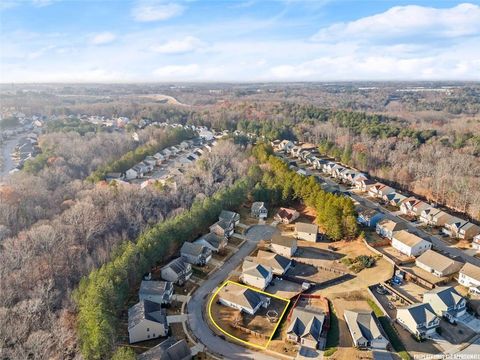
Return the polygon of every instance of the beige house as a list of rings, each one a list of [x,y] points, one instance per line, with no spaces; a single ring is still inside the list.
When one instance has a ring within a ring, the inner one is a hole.
[[[153,339],[167,335],[169,329],[168,326],[166,313],[164,309],[162,309],[160,304],[146,300],[144,300],[131,307],[128,311],[128,324],[129,342],[132,343]]]
[[[480,234],[480,227],[470,222],[468,222],[465,224],[459,229],[457,238],[468,240],[473,239],[478,235]]]
[[[218,296],[219,302],[224,305],[241,311],[251,315],[254,315],[261,307],[268,308],[271,299],[267,296],[238,284],[233,283],[229,283],[220,290]]]
[[[452,216],[441,210],[434,208],[429,208],[424,210],[423,210],[420,217],[420,221],[424,222],[426,224],[434,226],[443,226]]]
[[[274,275],[280,276],[285,274],[291,266],[292,261],[288,258],[278,254],[262,250],[259,250],[256,257],[253,261],[263,265],[271,268]]]
[[[393,247],[402,253],[408,256],[412,256],[416,257],[420,255],[431,248],[432,244],[429,242],[405,230],[401,230],[393,233],[392,240],[392,247]]]
[[[294,342],[306,347],[314,349],[318,348],[320,343],[325,316],[324,312],[320,309],[309,306],[307,307],[299,308],[297,307],[293,309],[289,326],[286,333],[287,337],[287,340]]]
[[[268,286],[271,281],[273,277],[273,270],[271,267],[260,264],[252,260],[245,259],[243,263],[242,268],[242,274],[240,275],[240,279],[244,284],[252,286],[257,288],[263,290]]]
[[[376,232],[381,236],[391,240],[394,232],[402,230],[407,228],[403,222],[398,222],[388,219],[384,219],[377,223],[376,228]]]
[[[353,310],[344,310],[344,317],[351,335],[355,347],[362,348],[382,349],[386,349],[389,343],[385,335],[382,332],[378,320],[373,312],[369,311]]]
[[[300,222],[295,223],[295,235],[297,239],[306,240],[306,241],[315,242],[317,241],[318,229],[318,225]]]
[[[290,258],[294,255],[297,249],[297,240],[294,238],[278,235],[273,235],[271,242],[271,250],[276,253],[283,256]]]
[[[400,209],[402,213],[408,215],[417,217],[421,215],[422,211],[423,211],[431,207],[430,205],[422,201],[417,199],[414,197],[410,197],[406,199],[405,199],[400,206]]]
[[[430,249],[426,251],[416,259],[416,266],[438,277],[447,277],[452,275],[456,273],[463,267],[464,263],[453,259]]]
[[[274,220],[285,224],[289,224],[295,220],[300,216],[299,212],[294,209],[284,208],[280,208],[276,215],[274,216]]]
[[[435,334],[436,329],[439,325],[440,321],[430,304],[422,303],[414,304],[407,307],[397,309],[397,322],[408,331],[415,336],[421,339],[428,338]]]

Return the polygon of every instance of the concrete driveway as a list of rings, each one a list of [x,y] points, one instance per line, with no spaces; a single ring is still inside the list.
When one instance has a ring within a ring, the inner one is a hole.
[[[270,240],[275,233],[279,233],[279,231],[275,228],[269,225],[254,225],[249,228],[245,234],[246,239],[250,241],[257,242],[261,240]]]

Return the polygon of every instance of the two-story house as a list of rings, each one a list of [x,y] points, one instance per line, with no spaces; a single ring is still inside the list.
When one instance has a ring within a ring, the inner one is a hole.
[[[465,298],[458,293],[453,287],[449,286],[437,287],[424,293],[422,302],[430,304],[437,316],[444,317],[449,321],[453,323],[457,321],[457,319],[466,313],[466,306],[467,302]]]
[[[202,244],[198,243],[184,242],[180,251],[182,259],[189,263],[194,265],[198,265],[202,266],[207,264],[211,259],[212,255],[212,251],[206,246]]]
[[[161,275],[164,280],[172,282],[181,285],[185,283],[191,277],[192,273],[192,269],[191,264],[187,263],[182,258],[178,258],[173,260],[166,265],[161,269]]]
[[[287,336],[287,340],[291,341],[312,349],[316,349],[319,347],[323,326],[326,317],[324,312],[320,309],[309,306],[305,307],[295,307],[292,312],[289,325],[286,332]]]
[[[435,332],[437,327],[439,326],[440,320],[430,304],[422,303],[418,303],[409,306],[397,309],[397,322],[408,331],[419,339],[430,338]]]
[[[147,300],[161,304],[169,304],[172,298],[174,289],[172,282],[164,281],[147,281],[143,280],[140,287],[139,294],[139,301]]]
[[[402,230],[407,228],[403,222],[397,222],[393,220],[387,219],[382,219],[384,220],[379,221],[376,226],[376,232],[381,236],[391,240],[394,232]]]
[[[242,266],[242,274],[240,275],[240,279],[244,284],[252,286],[257,288],[263,290],[267,287],[273,278],[273,269],[268,266],[263,265],[258,263],[252,259],[245,259]]]

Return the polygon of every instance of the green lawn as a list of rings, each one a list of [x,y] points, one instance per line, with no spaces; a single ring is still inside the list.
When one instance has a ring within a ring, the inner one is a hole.
[[[330,315],[330,326],[329,330],[327,334],[327,340],[324,355],[326,357],[330,356],[337,351],[337,349],[339,342],[339,324],[338,319],[333,306],[331,302],[328,300]]]

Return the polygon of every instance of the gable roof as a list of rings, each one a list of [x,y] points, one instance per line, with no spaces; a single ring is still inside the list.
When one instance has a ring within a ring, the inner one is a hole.
[[[274,234],[272,237],[271,242],[273,244],[282,245],[280,246],[291,247],[289,248],[296,246],[296,239],[290,237],[284,236],[278,234]]]
[[[252,311],[262,303],[266,301],[267,296],[253,290],[237,284],[229,283],[221,289],[219,293],[219,297],[229,302],[237,304],[243,307]]]
[[[191,351],[184,339],[177,340],[172,337],[170,337],[165,340],[159,344],[147,351],[139,355],[138,358],[140,360],[177,360],[191,357]]]
[[[460,273],[465,275],[469,277],[478,281],[480,281],[480,267],[470,263],[466,263],[460,271]]]
[[[240,219],[240,215],[238,213],[230,211],[224,210],[222,210],[219,216],[219,220],[223,220],[221,219],[233,222],[238,220]]]
[[[287,329],[287,333],[293,333],[300,337],[309,337],[314,339],[318,341],[320,337],[322,330],[323,324],[325,320],[325,316],[324,312],[320,309],[309,306],[301,308],[294,308],[290,324]]]
[[[426,294],[427,298],[432,296],[436,296],[448,307],[453,307],[458,305],[462,301],[463,297],[451,286],[445,286],[441,287],[437,287],[424,293],[424,300]]]
[[[148,281],[142,280],[139,292],[141,294],[158,295],[162,295],[166,292],[171,290],[173,288],[173,284],[171,282],[165,281]]]
[[[184,242],[181,249],[181,254],[184,255],[189,255],[197,257],[201,255],[203,255],[202,254],[206,248],[205,246],[199,243]]]
[[[295,223],[295,228],[297,232],[314,233],[318,233],[318,225],[300,222],[296,222],[298,223]]]
[[[423,264],[439,272],[444,273],[448,275],[452,274],[458,271],[462,268],[463,264],[462,262],[452,259],[446,256],[434,251],[430,249],[425,252],[416,259],[416,262]]]
[[[176,258],[163,267],[162,269],[169,268],[171,268],[175,273],[179,275],[184,273],[185,272],[189,271],[191,268],[190,264],[184,262],[182,258]]]
[[[259,250],[256,257],[255,261],[260,264],[267,266],[273,269],[279,270],[283,272],[288,268],[291,263],[291,260],[281,255],[263,250]]]
[[[344,310],[344,316],[349,328],[352,335],[356,341],[360,340],[362,337],[370,341],[376,339],[383,336],[383,335],[378,325],[377,319],[374,313],[370,311],[352,310]]]
[[[437,317],[433,309],[430,304],[424,303],[417,303],[419,304],[414,304],[403,308],[399,308],[399,310],[405,310],[414,321],[418,325],[422,325],[425,323],[429,323]]]
[[[377,226],[378,226],[392,232],[396,230],[404,228],[404,226],[402,223],[394,221],[394,220],[387,219],[383,219],[383,220],[379,222]]]
[[[405,230],[401,230],[399,231],[394,232],[393,237],[393,238],[402,243],[410,247],[414,247],[422,242],[427,241]]]
[[[147,300],[143,300],[132,306],[128,311],[128,329],[132,328],[139,324],[143,320],[148,320],[162,324],[167,324],[166,313],[160,304]]]
[[[221,219],[219,220],[210,226],[210,228],[217,227],[218,227],[223,230],[228,230],[231,226],[233,221],[224,219]]]
[[[264,202],[254,202],[252,205],[251,209],[256,212],[263,208],[265,208]]]
[[[203,236],[193,242],[196,243],[201,242],[202,240],[206,242],[216,249],[219,249],[221,244],[224,240],[223,238],[213,233],[209,233],[204,235]]]
[[[270,267],[263,265],[252,260],[246,259],[245,259],[242,266],[242,270],[243,274],[247,274],[253,276],[265,279],[267,279],[273,270]]]
[[[296,212],[296,210],[282,207],[282,209],[281,207],[277,213],[277,215],[282,219],[284,219],[291,220]]]

